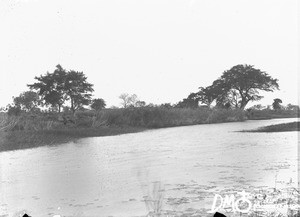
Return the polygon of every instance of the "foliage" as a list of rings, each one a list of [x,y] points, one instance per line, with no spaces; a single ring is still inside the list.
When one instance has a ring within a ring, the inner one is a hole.
[[[282,100],[278,98],[277,98],[273,100],[275,101],[272,103],[272,106],[275,111],[276,110],[280,110],[281,108],[280,102],[281,104],[282,102]]]
[[[199,87],[199,90],[196,94],[197,99],[198,97],[198,101],[204,104],[209,106],[210,108],[211,103],[217,98],[220,93],[218,92],[217,88],[211,87],[213,86],[209,86],[205,88],[203,87]]]
[[[247,114],[248,119],[255,120],[267,119],[278,118],[296,118],[300,116],[299,110],[282,110],[284,109],[278,110],[274,110],[269,108],[260,110],[248,108],[247,111],[246,116]]]
[[[96,98],[98,99],[93,99],[92,101],[91,108],[97,111],[102,109],[105,108],[106,104],[104,100],[100,98]]]
[[[64,88],[66,76],[66,70],[61,67],[61,65],[57,65],[56,68],[53,73],[51,73],[47,72],[46,75],[42,75],[38,77],[34,77],[38,82],[35,83],[27,86],[30,87],[28,88],[37,90],[39,95],[41,96],[44,101],[46,105],[50,105],[53,107],[58,107],[59,113],[61,109],[61,107],[64,103],[66,99],[65,94],[65,88]]]
[[[144,101],[138,100],[137,102],[136,100],[135,107],[145,107],[146,106],[146,102]]]
[[[289,103],[288,105],[287,103],[286,110],[290,110],[299,111],[300,109],[298,105],[293,105]]]
[[[46,75],[42,75],[34,78],[39,82],[29,85],[30,89],[35,89],[44,101],[46,105],[51,105],[53,108],[58,107],[58,111],[60,112],[63,105],[69,99],[71,104],[71,109],[73,113],[78,109],[85,105],[89,105],[91,98],[91,92],[93,92],[92,84],[86,82],[87,78],[82,72],[78,72],[73,70],[67,71],[63,69],[61,65],[57,65],[53,73],[46,72]]]
[[[222,76],[218,79],[214,81],[212,85],[205,88],[200,86],[198,94],[196,92],[198,100],[202,103],[209,105],[215,100],[218,107],[230,107],[235,108],[244,109],[248,102],[260,100],[263,96],[259,95],[259,90],[266,91],[274,91],[275,89],[279,89],[278,80],[272,78],[266,73],[249,65],[236,65],[229,70],[225,71]]]
[[[151,128],[155,128],[170,127],[188,125],[211,123],[225,122],[236,121],[241,121],[245,119],[244,111],[239,110],[235,110],[215,109],[211,110],[206,108],[199,108],[195,109],[187,108],[176,108],[154,107],[143,107],[141,108],[111,109],[101,111],[97,114],[95,122],[96,122],[110,126],[129,126]]]
[[[93,85],[87,82],[87,77],[82,73],[84,72],[79,72],[72,70],[66,74],[66,77],[64,89],[64,90],[68,100],[69,98],[71,102],[71,109],[73,113],[78,109],[85,105],[89,105],[91,100],[91,92],[93,92]]]
[[[248,109],[261,110],[266,108],[260,104],[256,104],[258,105],[254,105]]]
[[[21,107],[17,106],[8,105],[7,114],[10,116],[19,116],[22,112],[22,111]]]
[[[299,121],[297,122],[285,123],[281,124],[271,125],[259,128],[254,130],[250,130],[250,132],[278,132],[295,131],[300,131],[300,123]]]
[[[180,108],[197,108],[198,106],[199,99],[198,98],[196,93],[192,93],[186,98],[185,98],[181,101],[177,103],[175,107]]]
[[[165,108],[170,109],[174,107],[169,103],[164,103],[159,106]]]
[[[137,96],[136,94],[129,95],[128,93],[124,93],[119,96],[119,99],[121,99],[121,104],[123,108],[134,107],[142,107],[146,105],[147,104],[143,101],[140,101]]]
[[[27,111],[31,111],[34,109],[36,109],[41,102],[39,96],[36,92],[31,91],[27,91],[22,93],[18,96],[13,98],[13,100],[15,107],[18,107],[23,110]]]

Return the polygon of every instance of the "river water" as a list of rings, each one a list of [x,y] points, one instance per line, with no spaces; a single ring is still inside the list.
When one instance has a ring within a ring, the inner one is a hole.
[[[56,146],[4,152],[0,153],[0,216],[15,216],[17,212],[25,211],[34,217],[52,216],[56,215],[67,216],[144,216],[155,209],[161,209],[179,212],[210,209],[214,193],[220,192],[227,189],[233,191],[249,191],[256,188],[274,187],[277,180],[293,183],[297,187],[298,149],[299,140],[297,132],[263,133],[242,133],[236,131],[253,129],[272,124],[291,122],[300,119],[275,119],[228,123],[167,128],[117,136],[86,138],[73,142]],[[161,206],[152,202],[160,198],[162,202]]]

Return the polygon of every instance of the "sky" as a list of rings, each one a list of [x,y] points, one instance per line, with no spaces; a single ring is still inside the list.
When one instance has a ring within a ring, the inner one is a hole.
[[[166,103],[175,103],[186,97],[192,92],[196,92],[200,86],[208,86],[225,71],[238,64],[250,64],[279,80],[280,90],[272,93],[261,92],[265,99],[251,104],[271,105],[274,98],[281,98],[284,104],[298,104],[299,98],[298,83],[299,37],[298,26],[299,22],[297,0],[146,0],[0,0],[0,7],[0,107],[12,102],[12,98],[29,89],[26,85],[34,82],[34,77],[48,72],[53,72],[57,64],[68,70],[83,71],[94,86],[94,98],[104,98],[108,106],[121,106],[119,97],[122,93],[137,94],[140,100],[155,104]]]

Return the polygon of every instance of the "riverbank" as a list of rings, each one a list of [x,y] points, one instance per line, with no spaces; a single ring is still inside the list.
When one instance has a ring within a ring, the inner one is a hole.
[[[287,123],[281,124],[271,125],[263,127],[254,130],[246,131],[249,132],[281,132],[296,131],[300,131],[300,122],[290,122],[292,123]]]
[[[76,140],[82,138],[92,137],[111,136],[123,134],[140,132],[146,129],[143,128],[131,127],[99,127],[97,128],[82,128],[62,129],[58,129],[35,131],[16,131],[0,132],[0,152],[5,151],[24,149],[33,148],[43,146],[53,146],[64,143]]]
[[[97,112],[89,110],[76,112],[75,115],[68,113],[24,113],[19,116],[12,116],[2,115],[0,122],[0,151],[14,150],[32,148],[42,146],[59,144],[75,140],[81,138],[107,136],[139,132],[147,129],[151,129],[202,124],[230,122],[242,121],[246,119],[244,111],[238,110],[214,109],[201,108],[197,109],[179,108],[147,107],[140,108],[114,109],[107,109]]]
[[[151,129],[192,125],[203,124],[233,122],[240,122],[249,119],[255,119],[258,117],[266,117],[263,119],[270,119],[270,117],[282,118],[291,117],[297,117],[298,113],[294,111],[253,111],[249,112],[240,110],[217,109],[197,108],[199,109],[179,108],[145,107],[140,108],[114,109],[107,109],[97,112],[88,110],[76,112],[75,115],[66,113],[25,113],[19,116],[9,116],[2,113],[0,123],[0,151],[17,150],[49,145],[55,145],[71,141],[82,138],[108,136],[139,132],[147,129]]]

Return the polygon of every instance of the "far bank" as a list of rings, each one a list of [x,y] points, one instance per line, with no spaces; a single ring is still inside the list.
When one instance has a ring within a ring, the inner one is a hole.
[[[18,116],[9,116],[4,113],[1,114],[0,133],[0,151],[14,150],[32,148],[42,146],[56,145],[82,138],[91,137],[108,136],[139,132],[149,129],[183,126],[202,124],[234,122],[239,122],[247,120],[267,119],[276,118],[292,118],[299,117],[299,111],[290,110],[283,110],[279,111],[271,110],[254,110],[248,111],[228,109],[218,109],[198,108],[196,109],[184,108],[141,107],[143,108],[111,109],[107,109],[96,112],[91,110],[85,111],[79,111],[74,114],[66,113],[24,113]]]

